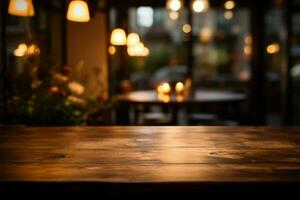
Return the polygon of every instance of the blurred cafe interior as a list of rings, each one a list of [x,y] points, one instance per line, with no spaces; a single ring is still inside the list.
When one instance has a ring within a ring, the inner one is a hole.
[[[55,199],[59,197],[89,199],[166,199],[231,199],[235,200],[272,199],[300,200],[300,0],[0,0],[0,195],[14,199]]]
[[[266,125],[275,126],[300,125],[300,1],[294,0],[125,0],[0,0],[1,10],[0,89],[1,93],[0,112],[2,124],[10,124],[40,126],[96,125],[209,125],[222,125],[226,126],[245,125]]]

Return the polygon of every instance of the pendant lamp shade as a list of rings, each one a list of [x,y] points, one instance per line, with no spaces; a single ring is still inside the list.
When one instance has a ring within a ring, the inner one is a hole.
[[[90,21],[90,15],[88,5],[85,1],[81,0],[74,0],[69,3],[67,14],[67,18],[69,21],[80,22],[86,22]]]
[[[26,17],[34,16],[35,13],[33,5],[32,0],[11,0],[9,1],[8,12],[11,15]]]
[[[120,28],[117,28],[113,30],[111,36],[110,41],[112,45],[119,46],[126,45],[127,41],[126,34],[124,30]]]
[[[130,33],[127,38],[127,46],[130,47],[135,46],[140,42],[140,38],[138,34],[136,33]]]

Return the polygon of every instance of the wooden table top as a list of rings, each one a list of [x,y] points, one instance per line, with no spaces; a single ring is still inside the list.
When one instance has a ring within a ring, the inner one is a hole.
[[[0,182],[25,181],[53,181],[57,182],[84,181],[118,183],[129,183],[192,182],[294,182],[300,182],[300,127],[277,128],[265,127],[55,127],[51,128],[33,127],[10,127],[0,126]]]
[[[246,99],[246,95],[242,93],[239,93],[231,91],[211,90],[206,90],[196,90],[192,96],[183,98],[179,100],[179,99],[172,95],[171,95],[169,100],[167,103],[168,103],[172,104],[201,103],[212,103],[231,102],[235,102],[242,101]],[[118,96],[118,100],[122,101],[123,102],[141,104],[160,104],[164,103],[165,104],[166,102],[165,102],[158,98],[156,91],[152,90],[143,90],[141,91],[137,91],[131,92],[127,94]]]

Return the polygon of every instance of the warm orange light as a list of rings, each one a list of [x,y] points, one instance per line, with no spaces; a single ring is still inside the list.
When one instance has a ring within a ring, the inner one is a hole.
[[[200,36],[200,41],[204,42],[208,42],[212,40],[213,34],[212,29],[209,27],[204,27],[200,32],[199,38]]]
[[[165,82],[165,83],[160,84],[157,89],[158,94],[169,94],[171,91],[171,87],[169,83]]]
[[[162,102],[166,103],[170,102],[170,95],[168,94],[158,93],[158,100],[162,101]]]
[[[182,82],[178,82],[175,87],[176,94],[177,93],[183,93],[184,89],[184,84]]]
[[[250,56],[252,53],[252,47],[250,46],[245,46],[244,49],[244,54],[248,56]]]
[[[127,46],[130,47],[136,46],[140,41],[140,38],[138,34],[136,33],[130,33],[127,38]]]
[[[86,2],[82,0],[74,0],[69,3],[67,14],[67,19],[71,21],[78,22],[86,22],[90,21],[90,15],[88,6]]]
[[[194,12],[199,13],[206,11],[209,9],[209,1],[207,0],[194,0],[192,3],[192,8]]]
[[[250,45],[252,44],[252,36],[248,35],[249,36],[246,36],[244,40],[245,44]]]
[[[169,11],[169,18],[172,20],[177,20],[179,17],[179,13],[175,11],[171,11],[170,13]]]
[[[22,43],[18,45],[18,49],[22,50],[20,51],[26,52],[28,47],[27,46],[25,43]]]
[[[147,47],[146,48],[142,42],[139,42],[137,45],[133,46],[129,46],[127,49],[127,51],[129,56],[134,56],[143,57],[148,56],[150,51],[149,50]]]
[[[183,102],[184,100],[184,96],[182,95],[176,95],[176,101],[179,102]]]
[[[181,9],[182,5],[182,4],[181,0],[167,0],[166,6],[167,8],[168,9],[172,11],[179,11]]]
[[[108,51],[110,55],[114,55],[116,52],[116,48],[115,47],[111,45],[110,47],[109,45]]]
[[[184,24],[182,28],[183,32],[186,33],[190,33],[192,29],[190,24]]]
[[[269,45],[268,44],[266,51],[267,49],[267,53],[271,54],[275,54],[279,52],[280,50],[280,45],[277,43],[273,43]]]
[[[111,36],[110,41],[112,45],[120,46],[125,45],[126,45],[127,41],[126,36],[126,34],[124,30],[120,28],[117,28],[113,30]]]
[[[35,13],[33,5],[32,0],[10,0],[8,8],[8,13],[12,15],[19,16],[27,17],[34,16]]]
[[[225,11],[224,14],[224,18],[228,20],[232,19],[234,14],[233,13],[232,11]]]
[[[28,55],[36,55],[40,54],[40,50],[38,46],[34,44],[32,44],[28,46],[26,53]]]
[[[228,10],[234,9],[235,5],[235,2],[231,0],[229,0],[224,3],[224,8]]]

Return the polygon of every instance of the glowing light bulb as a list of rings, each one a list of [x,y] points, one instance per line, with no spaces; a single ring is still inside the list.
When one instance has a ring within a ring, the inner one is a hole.
[[[168,9],[172,11],[179,11],[181,9],[182,5],[182,4],[181,0],[168,0],[167,3],[167,9]]]
[[[173,20],[177,20],[179,17],[179,13],[175,11],[170,11],[172,12],[168,12],[170,13],[168,14],[170,19]]]
[[[88,6],[86,2],[82,0],[74,0],[69,3],[67,14],[67,19],[71,21],[78,22],[86,22],[90,21],[90,17],[89,10]]]
[[[190,24],[184,24],[182,28],[183,32],[186,33],[190,33],[192,29]]]
[[[277,43],[273,43],[267,46],[267,50],[266,48],[268,54],[275,54],[279,52],[280,50],[280,45]]]
[[[184,90],[184,84],[182,82],[178,82],[175,87],[176,94],[177,93],[182,93]]]
[[[116,48],[115,47],[111,45],[110,47],[109,45],[108,51],[110,55],[114,55],[116,52]]]
[[[228,10],[234,9],[235,7],[235,2],[231,0],[229,0],[224,3],[224,8]]]
[[[194,0],[192,3],[192,10],[193,8],[194,12],[199,13],[203,12],[207,10],[208,10],[209,6],[209,1],[207,0]]]
[[[111,44],[117,46],[126,45],[126,34],[124,30],[120,28],[117,28],[113,30],[111,36],[110,40]]]
[[[228,20],[232,19],[234,14],[233,13],[232,11],[225,11],[224,14],[224,18]]]
[[[140,38],[138,34],[136,33],[130,33],[127,38],[127,46],[130,47],[135,46],[140,42]]]
[[[12,15],[19,16],[27,17],[34,16],[35,13],[33,5],[32,0],[10,0],[8,8],[8,13]]]

